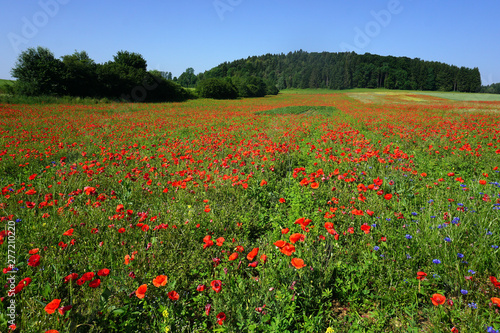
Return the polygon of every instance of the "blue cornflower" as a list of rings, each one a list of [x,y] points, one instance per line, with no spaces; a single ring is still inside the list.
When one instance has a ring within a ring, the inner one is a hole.
[[[412,259],[412,257],[408,254],[406,254],[407,259]]]
[[[433,201],[435,200],[431,199],[427,202],[430,203],[435,202]]]
[[[371,227],[376,228],[377,225],[376,224],[372,224]]]
[[[415,212],[410,213],[414,216],[415,216],[419,215]]]
[[[432,262],[435,264],[439,264],[442,262],[438,259],[434,259]]]
[[[378,251],[380,248],[377,246],[376,245],[373,249],[374,251]]]
[[[436,216],[431,216],[431,218],[436,218]]]
[[[470,269],[467,271],[473,275],[476,273],[476,272],[471,269]]]
[[[390,218],[386,218],[387,221],[391,221],[391,219]]]
[[[412,236],[408,234],[407,233],[405,237],[409,240],[412,239]]]
[[[447,237],[443,239],[447,242],[451,242],[452,240],[448,237]]]
[[[457,253],[457,257],[461,259],[462,258],[464,257],[464,254],[460,253]]]
[[[477,309],[477,304],[472,302],[473,303],[469,303],[468,306],[473,309]]]
[[[467,295],[468,293],[468,291],[464,289],[461,289],[460,291],[463,295]]]
[[[499,331],[494,329],[492,326],[488,326],[490,327],[487,327],[487,331],[485,332],[490,333],[499,333]]]
[[[485,234],[489,236],[490,235],[492,235],[492,233],[493,232],[489,231]]]
[[[490,246],[494,249],[498,249],[498,247],[499,246],[495,245]]]

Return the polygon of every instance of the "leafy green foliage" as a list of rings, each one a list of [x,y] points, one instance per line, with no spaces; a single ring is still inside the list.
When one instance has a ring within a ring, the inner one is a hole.
[[[211,79],[203,80],[199,82],[197,88],[198,94],[202,97],[206,98],[221,99],[234,99],[238,97],[238,92],[236,88],[230,81],[222,79],[212,78]]]
[[[56,95],[64,92],[64,67],[62,62],[54,57],[53,53],[49,49],[38,46],[37,48],[29,48],[20,54],[15,66],[11,71],[12,76],[16,78],[15,91],[20,94],[29,96],[40,95]]]

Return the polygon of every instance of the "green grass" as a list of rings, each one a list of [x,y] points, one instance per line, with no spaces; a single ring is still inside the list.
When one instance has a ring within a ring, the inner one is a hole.
[[[2,94],[6,93],[6,87],[12,85],[14,81],[10,80],[0,79],[0,94]]]
[[[415,91],[414,93],[442,98],[451,100],[460,101],[500,101],[500,94],[473,93],[453,92],[429,92]]]

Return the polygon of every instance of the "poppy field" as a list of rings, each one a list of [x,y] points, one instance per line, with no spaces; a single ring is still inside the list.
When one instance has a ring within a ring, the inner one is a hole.
[[[500,330],[500,101],[460,101],[413,93],[340,92],[336,93],[284,93],[271,97],[225,101],[198,99],[180,103],[81,105],[49,104],[0,104],[0,202],[1,332],[495,332]]]

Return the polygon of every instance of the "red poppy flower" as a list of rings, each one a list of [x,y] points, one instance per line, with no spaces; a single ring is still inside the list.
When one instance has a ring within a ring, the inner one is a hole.
[[[493,304],[500,308],[500,298],[494,297],[492,297],[491,300]]]
[[[163,275],[158,275],[157,277],[153,279],[153,285],[156,287],[164,286],[166,285],[168,280],[167,276]]]
[[[291,260],[291,264],[297,269],[302,269],[300,268],[306,267],[303,260],[299,258],[294,258]]]
[[[55,299],[46,305],[44,310],[49,314],[53,314],[59,306],[61,301],[61,299]]]
[[[97,274],[99,276],[108,276],[110,274],[110,270],[106,268],[99,270]]]
[[[315,182],[314,182],[310,184],[310,186],[312,189],[316,189],[319,188],[319,183]]]
[[[228,259],[229,261],[233,261],[237,259],[239,255],[237,252],[235,252],[231,254]]]
[[[389,200],[392,198],[392,194],[388,193],[384,195],[384,199]]]
[[[60,307],[58,310],[58,311],[60,314],[60,315],[64,316],[66,312],[72,309],[72,305],[67,305],[63,307]]]
[[[493,284],[496,287],[500,288],[500,282],[497,281],[496,277],[492,276],[490,276],[490,280]]]
[[[254,261],[256,262],[249,263],[248,266],[249,267],[253,267],[253,268],[257,267],[258,263],[258,261]]]
[[[93,279],[95,274],[92,272],[87,272],[82,275],[82,279],[86,281],[89,281]]]
[[[295,251],[295,246],[294,246],[290,244],[286,243],[281,249],[280,247],[280,251],[284,254],[288,256],[291,256]]]
[[[285,246],[286,244],[286,242],[282,240],[279,240],[273,243],[273,244],[279,248],[281,248]]]
[[[247,260],[252,261],[258,253],[259,249],[260,248],[253,248],[251,252],[249,252],[247,256]]]
[[[118,214],[124,211],[124,205],[122,204],[118,204],[116,208],[116,213],[118,213]]]
[[[236,247],[236,251],[239,252],[243,252],[244,251],[244,247],[239,245],[239,246]]]
[[[290,236],[290,242],[293,244],[300,240],[300,241],[304,241],[306,236],[300,233],[295,233]]]
[[[435,306],[442,305],[444,304],[446,300],[445,296],[436,293],[435,295],[434,293],[431,299],[432,302]]]
[[[70,281],[78,279],[78,274],[76,273],[72,273],[68,275],[64,278],[64,283],[68,283]]]
[[[36,254],[34,255],[32,255],[28,260],[28,265],[32,267],[35,267],[39,265],[40,263],[40,255]]]
[[[96,278],[98,279],[96,279],[89,283],[89,285],[91,288],[95,288],[99,287],[100,283],[101,283],[100,279]]]
[[[283,234],[287,234],[288,233],[290,229],[288,228],[284,228],[286,229],[282,229],[281,232]]]
[[[74,229],[72,228],[63,233],[64,236],[71,236],[73,233]]]
[[[46,331],[45,333],[59,333],[59,331],[51,329],[51,330]]]
[[[363,224],[361,227],[361,230],[366,234],[370,233],[371,226],[367,224]]]
[[[266,263],[268,258],[267,255],[263,254],[260,256],[260,260],[264,263]]]
[[[211,286],[213,290],[217,293],[219,293],[220,292],[222,288],[222,284],[221,280],[215,280],[211,282]]]
[[[418,272],[417,273],[417,279],[420,280],[424,280],[427,275],[425,272],[420,271]]]
[[[203,284],[197,286],[197,291],[201,292],[205,290],[206,286],[205,288],[205,285],[201,285]]]
[[[284,203],[287,201],[283,198],[280,198],[279,201],[280,203]]]
[[[481,180],[480,179],[479,184],[484,185],[488,184],[487,183],[486,180]]]
[[[205,308],[205,312],[208,317],[211,310],[211,304],[206,304]]]
[[[216,245],[219,246],[223,246],[224,241],[225,241],[224,237],[220,237],[216,239]]]
[[[216,316],[217,322],[219,325],[223,325],[223,323],[226,319],[226,316],[224,312],[221,312]]]
[[[147,286],[148,285],[144,284],[140,286],[139,287],[135,292],[136,296],[140,299],[143,299],[147,290]]]
[[[169,291],[171,292],[167,292],[169,293],[167,294],[169,298],[173,301],[177,301],[179,298],[179,294],[175,291]]]
[[[29,250],[29,254],[34,255],[32,254],[37,254],[39,252],[39,248],[36,248]]]

